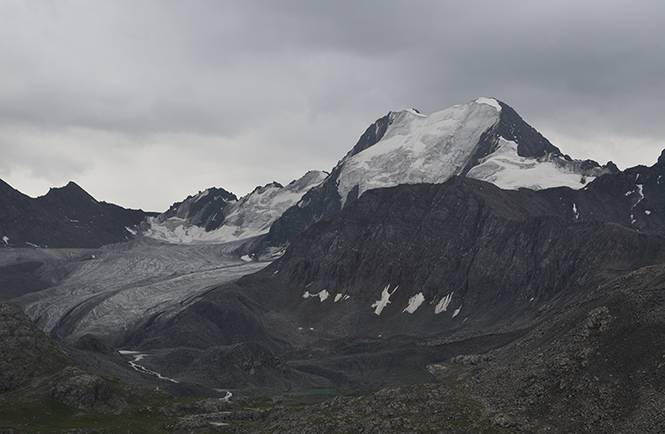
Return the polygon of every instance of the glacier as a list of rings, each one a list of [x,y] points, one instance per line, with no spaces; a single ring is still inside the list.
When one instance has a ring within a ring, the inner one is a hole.
[[[170,243],[185,244],[207,243],[212,244],[227,243],[254,238],[267,233],[272,223],[278,218],[289,208],[297,203],[308,190],[325,180],[326,174],[320,171],[310,171],[300,178],[285,186],[276,183],[272,183],[262,187],[258,187],[252,192],[236,201],[226,201],[227,206],[220,211],[223,215],[223,225],[213,230],[208,230],[204,227],[193,223],[185,217],[174,216],[166,218],[162,215],[148,218],[145,229],[141,232],[143,236]],[[208,196],[208,189],[182,203],[181,207],[188,209],[190,203],[196,203]]]

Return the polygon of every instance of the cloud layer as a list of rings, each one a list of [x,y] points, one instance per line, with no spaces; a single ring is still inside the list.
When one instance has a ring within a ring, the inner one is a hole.
[[[572,157],[615,161],[620,167],[653,163],[665,145],[665,29],[660,22],[665,6],[661,2],[486,1],[451,2],[429,1],[211,1],[108,1],[1,2],[0,12],[0,177],[28,195],[44,194],[48,188],[74,180],[99,199],[127,206],[162,211],[174,202],[209,186],[220,186],[241,195],[272,180],[287,183],[310,169],[329,170],[352,146],[368,125],[389,111],[415,107],[427,114],[483,96],[497,97],[515,108],[526,120]]]

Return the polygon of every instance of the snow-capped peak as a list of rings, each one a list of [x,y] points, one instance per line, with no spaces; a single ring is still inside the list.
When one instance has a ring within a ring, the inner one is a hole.
[[[486,98],[482,98],[467,104],[459,105],[427,116],[411,110],[389,113],[389,125],[383,137],[375,144],[358,153],[349,156],[340,162],[341,170],[338,179],[338,191],[344,205],[352,191],[359,196],[365,191],[374,188],[394,186],[400,184],[431,183],[443,182],[454,174],[459,174],[474,153],[483,133],[499,122],[500,108],[497,101]]]
[[[378,134],[374,143],[361,141],[338,165],[337,188],[342,206],[358,197],[366,190],[403,184],[442,183],[454,175],[462,175],[490,182],[507,189],[527,188],[538,189],[562,186],[578,189],[601,174],[612,171],[593,162],[583,164],[564,155],[508,107],[493,98],[481,97],[471,102],[428,115],[412,109],[389,113],[388,117],[380,119],[369,131]],[[385,129],[380,137],[381,126]]]

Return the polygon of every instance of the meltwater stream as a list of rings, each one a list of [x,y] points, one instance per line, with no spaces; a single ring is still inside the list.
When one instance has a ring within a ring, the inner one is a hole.
[[[142,352],[129,350],[119,350],[120,355],[134,356],[134,360],[129,360],[128,363],[138,372],[148,375],[157,377],[157,378],[175,383],[179,383],[177,380],[166,377],[155,371],[149,369],[137,363],[144,358],[148,356],[148,354]],[[230,391],[223,390],[227,394],[222,398],[220,400],[228,402],[233,395]],[[222,390],[215,389],[221,392]]]
[[[141,373],[148,375],[154,376],[161,379],[175,383],[179,383],[176,380],[166,377],[155,371],[149,369],[137,363],[138,362],[147,356],[147,354],[137,351],[123,350],[119,350],[119,354],[125,355],[134,356],[134,361],[130,360],[129,363],[132,367],[132,368]]]

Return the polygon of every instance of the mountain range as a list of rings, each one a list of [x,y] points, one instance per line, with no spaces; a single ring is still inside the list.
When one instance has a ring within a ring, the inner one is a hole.
[[[141,352],[140,367],[175,394],[230,392],[238,396],[316,396],[339,397],[306,411],[298,427],[287,408],[261,428],[246,424],[238,412],[233,426],[246,432],[334,432],[349,432],[362,425],[367,432],[403,432],[405,422],[432,402],[477,402],[484,409],[474,417],[461,416],[468,408],[456,408],[457,419],[469,424],[459,431],[658,432],[665,425],[662,360],[665,313],[661,294],[665,269],[665,154],[653,165],[620,170],[612,163],[576,160],[561,152],[506,104],[491,98],[481,98],[426,116],[413,109],[390,113],[376,121],[330,172],[311,171],[286,186],[270,183],[241,198],[221,188],[210,188],[184,199],[160,214],[129,210],[95,200],[73,183],[33,200],[2,183],[0,225],[4,243],[0,252],[0,298],[17,303],[42,331],[66,345],[79,346],[77,358],[98,375],[119,375],[117,348]],[[391,417],[377,407],[394,385],[420,405],[394,395],[392,401],[417,410],[394,410]],[[356,425],[314,422],[322,410]],[[432,425],[414,432],[453,429],[432,415]],[[365,394],[362,402],[370,414],[358,418],[354,394]],[[137,359],[124,366],[137,369]]]

